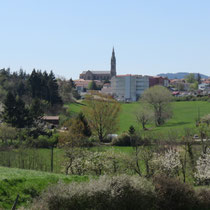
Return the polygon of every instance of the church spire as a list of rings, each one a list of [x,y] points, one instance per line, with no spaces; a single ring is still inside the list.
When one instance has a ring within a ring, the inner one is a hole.
[[[115,54],[114,47],[113,45],[112,56],[113,57],[115,57]]]
[[[116,76],[116,61],[114,48],[113,46],[111,61],[111,71],[110,74],[111,72],[111,77]]]

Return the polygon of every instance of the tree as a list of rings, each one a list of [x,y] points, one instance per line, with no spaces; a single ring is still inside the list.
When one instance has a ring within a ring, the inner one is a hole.
[[[60,96],[59,97],[58,87],[57,80],[56,80],[53,72],[51,71],[49,75],[48,87],[49,91],[49,101],[52,106],[56,104],[62,104],[62,100]]]
[[[194,83],[196,81],[195,76],[195,74],[191,73],[187,75],[186,74],[185,78],[188,83]]]
[[[173,149],[170,149],[166,151],[164,155],[159,155],[156,159],[155,157],[155,161],[157,161],[158,165],[157,165],[160,170],[168,176],[172,176],[170,177],[177,176],[179,172],[179,171],[181,168],[180,155],[177,151]]]
[[[86,138],[83,133],[84,127],[83,123],[82,122],[77,120],[78,119],[72,119],[70,120],[71,124],[68,128],[68,130],[59,134],[59,144],[60,146],[75,147],[79,147],[83,146],[83,140]]]
[[[132,135],[135,133],[135,129],[133,125],[132,124],[129,128],[129,134]]]
[[[197,90],[198,88],[198,82],[196,80],[195,82],[190,84],[190,90]]]
[[[139,124],[141,124],[143,129],[146,130],[147,130],[146,125],[146,123],[147,125],[150,121],[151,123],[154,117],[154,113],[153,110],[145,108],[146,107],[141,107],[139,111],[136,114],[136,119]]]
[[[146,105],[151,107],[152,108],[154,112],[155,122],[157,126],[159,126],[163,124],[167,119],[171,118],[172,114],[170,103],[172,98],[170,91],[165,88],[166,87],[160,86],[154,86],[148,89],[143,93],[141,101]]]
[[[98,88],[96,82],[94,80],[92,81],[88,84],[88,89],[91,90],[98,90]]]
[[[77,117],[76,119],[77,119],[79,123],[81,122],[84,126],[82,132],[84,136],[89,137],[91,136],[91,131],[90,126],[89,126],[84,114],[81,112],[80,112]]]
[[[120,109],[120,104],[110,96],[104,95],[100,93],[92,93],[89,95],[87,95],[85,102],[86,106],[83,108],[83,112],[87,120],[93,134],[97,136],[100,141],[103,141],[104,139],[107,135],[117,131],[118,127],[118,117]]]
[[[73,96],[72,92],[74,88],[72,86],[71,82],[67,80],[63,79],[65,78],[61,78],[59,79],[58,80],[59,94],[61,97],[63,102],[66,103],[73,102],[74,100],[73,101]]]
[[[196,166],[197,172],[195,173],[195,177],[198,184],[202,184],[209,185],[210,183],[210,149],[207,149],[206,153],[203,153],[199,158],[197,161],[197,165]]]
[[[29,111],[25,106],[25,104],[23,100],[19,97],[16,98],[11,92],[9,92],[6,97],[5,101],[4,102],[4,110],[2,113],[3,120],[7,123],[10,124],[14,127],[19,128],[23,128],[30,125],[31,122],[29,118]]]
[[[198,72],[197,76],[197,80],[198,84],[201,84],[201,76]]]
[[[43,110],[41,101],[37,98],[35,98],[35,100],[34,98],[30,107],[30,116],[33,121],[34,122],[35,122],[41,119],[41,118],[44,114],[44,111]]]
[[[8,139],[9,140],[12,142],[13,139],[17,136],[17,132],[15,128],[11,127],[10,126],[6,124],[2,124],[0,127],[0,140],[1,138],[2,142],[7,143]]]

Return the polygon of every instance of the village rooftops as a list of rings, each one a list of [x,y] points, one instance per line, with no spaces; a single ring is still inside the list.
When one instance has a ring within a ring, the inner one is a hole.
[[[110,74],[110,71],[95,71],[89,70],[87,71],[83,71],[82,74],[85,74],[89,71],[94,74]]]

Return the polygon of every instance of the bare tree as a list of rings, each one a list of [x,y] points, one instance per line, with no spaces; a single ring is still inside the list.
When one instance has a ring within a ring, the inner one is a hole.
[[[141,107],[137,113],[136,114],[136,119],[139,124],[141,124],[143,129],[146,130],[147,130],[146,125],[151,122],[152,122],[154,118],[154,114],[153,110],[149,109],[145,107]]]

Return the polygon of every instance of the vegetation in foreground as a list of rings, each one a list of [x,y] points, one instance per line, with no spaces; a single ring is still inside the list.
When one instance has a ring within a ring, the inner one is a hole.
[[[178,181],[178,180],[161,175],[155,177],[151,180],[147,180],[141,177],[122,175],[113,177],[102,176],[97,180],[91,180],[90,182],[77,184],[72,183],[67,185],[60,184],[50,187],[39,199],[35,199],[30,209],[32,210],[39,209],[45,210],[64,209],[81,210],[85,209],[102,210],[108,209],[121,210],[126,210],[130,209],[139,210],[157,210],[155,209],[163,210],[167,209],[174,210],[208,210],[210,206],[210,202],[209,198],[210,194],[210,190],[202,189],[196,191],[191,187]]]
[[[26,205],[32,201],[32,199],[38,197],[42,192],[44,190],[49,186],[57,183],[60,181],[65,183],[69,183],[73,181],[76,182],[87,181],[89,178],[86,176],[66,176],[62,174],[57,174],[37,171],[29,170],[16,169],[14,168],[0,167],[0,208],[7,209],[11,209],[12,206],[18,194],[19,194],[18,206]]]

